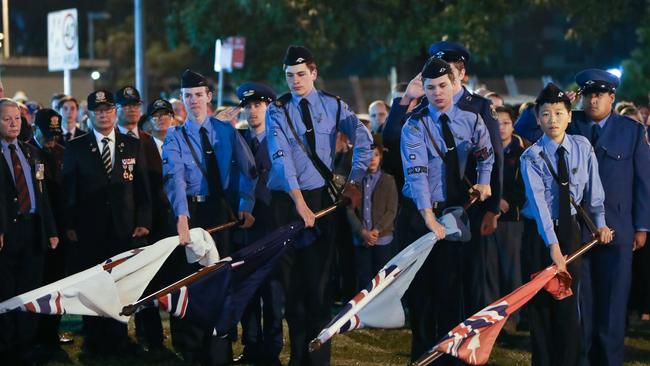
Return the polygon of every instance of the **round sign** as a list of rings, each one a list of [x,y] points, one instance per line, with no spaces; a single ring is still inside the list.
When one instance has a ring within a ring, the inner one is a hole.
[[[74,18],[72,14],[67,14],[64,20],[63,27],[63,39],[64,45],[67,50],[72,50],[75,46],[77,42],[77,34],[76,23]]]

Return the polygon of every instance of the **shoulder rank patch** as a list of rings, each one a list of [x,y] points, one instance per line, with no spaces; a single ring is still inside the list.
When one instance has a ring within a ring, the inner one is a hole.
[[[422,142],[416,142],[414,143],[405,143],[406,147],[410,149],[420,148],[418,147],[422,146]]]
[[[424,166],[413,166],[415,167],[411,167],[407,168],[407,175],[419,174],[424,173],[428,173],[428,167]]]
[[[496,120],[498,120],[498,116],[495,105],[494,104],[490,104],[491,114],[492,117]]]
[[[477,161],[481,162],[486,160],[493,154],[492,148],[490,148],[485,147],[481,149],[474,152],[473,154]]]
[[[277,151],[272,155],[272,159],[275,160],[279,158],[284,156],[284,154],[283,150],[279,150]]]

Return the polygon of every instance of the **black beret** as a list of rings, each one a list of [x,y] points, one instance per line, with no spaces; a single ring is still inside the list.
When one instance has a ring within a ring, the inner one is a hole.
[[[147,116],[151,117],[156,112],[160,110],[164,110],[172,114],[174,114],[173,108],[171,104],[167,101],[163,99],[156,99],[148,105],[147,110]]]
[[[541,105],[549,103],[549,104],[560,103],[571,103],[570,99],[563,90],[553,83],[548,83],[542,90],[535,101],[537,107],[539,108]]]
[[[443,41],[434,43],[429,47],[428,53],[429,57],[433,57],[440,58],[448,62],[454,62],[461,61],[466,64],[470,58],[470,53],[466,48],[459,44],[452,42]]]
[[[246,82],[239,86],[236,92],[237,96],[240,100],[240,106],[243,107],[250,102],[255,101],[261,101],[272,102],[276,99],[276,95],[274,91],[268,86],[260,83],[252,82]]]
[[[598,69],[586,69],[575,75],[575,80],[579,87],[578,93],[583,94],[593,92],[608,92],[615,93],[616,89],[619,85],[620,81],[618,77],[606,71]]]
[[[131,86],[125,86],[117,91],[116,96],[116,103],[123,106],[134,104],[140,104],[142,100],[139,91],[135,87]]]
[[[182,75],[181,80],[181,88],[188,88],[201,87],[203,86],[208,87],[208,83],[205,77],[202,75],[187,68]]]
[[[298,65],[298,64],[314,62],[315,61],[313,55],[310,50],[305,47],[301,46],[295,46],[291,45],[293,46],[289,46],[286,52],[284,60],[284,65],[289,66]]]
[[[111,106],[111,107],[115,105],[113,94],[111,92],[104,90],[99,90],[90,94],[87,98],[88,110],[93,111],[100,105],[107,105]]]
[[[431,57],[426,63],[423,68],[422,73],[422,78],[434,79],[450,73],[451,68],[449,64],[443,60],[435,57]]]
[[[56,136],[58,136],[62,134],[61,124],[62,116],[54,110],[48,108],[37,110],[35,116],[34,123],[41,132],[46,138],[50,138]]]

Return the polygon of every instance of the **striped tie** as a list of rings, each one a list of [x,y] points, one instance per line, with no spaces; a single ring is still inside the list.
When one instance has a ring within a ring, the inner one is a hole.
[[[130,129],[127,133],[127,135],[134,138],[138,138],[135,133],[131,130]]]
[[[110,139],[111,138],[105,137],[102,140],[103,146],[101,156],[103,164],[108,175],[110,177],[112,171],[111,156],[109,145]]]
[[[17,195],[18,201],[19,214],[27,214],[31,209],[31,202],[29,192],[26,181],[22,165],[18,157],[16,150],[16,145],[10,144],[9,146],[12,162],[14,174],[16,191]]]

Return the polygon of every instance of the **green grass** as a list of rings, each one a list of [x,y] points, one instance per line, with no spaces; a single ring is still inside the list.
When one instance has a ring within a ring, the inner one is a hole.
[[[410,333],[408,329],[385,330],[363,329],[333,337],[332,364],[344,366],[395,365],[407,365],[409,359]],[[130,355],[109,358],[90,355],[81,352],[83,338],[74,332],[79,330],[81,325],[80,317],[66,315],[62,326],[74,335],[75,339],[74,343],[63,347],[63,352],[47,365],[96,365],[111,366],[140,365],[163,366],[182,365],[171,350],[168,319],[163,320],[168,350],[161,353],[146,354],[137,357]],[[509,335],[502,332],[492,353],[489,365],[530,365],[529,338],[528,332],[519,332]],[[650,365],[650,322],[631,321],[626,340],[626,366]],[[280,359],[285,365],[288,361],[288,345],[285,345]],[[241,353],[241,344],[234,344],[234,355]],[[288,332],[285,325],[285,341],[288,342],[287,336]],[[129,329],[133,330],[132,322]]]

